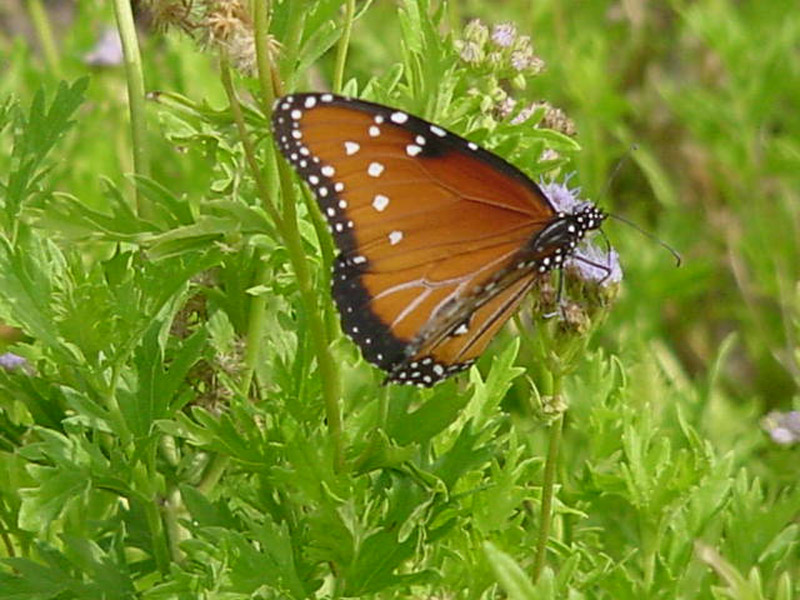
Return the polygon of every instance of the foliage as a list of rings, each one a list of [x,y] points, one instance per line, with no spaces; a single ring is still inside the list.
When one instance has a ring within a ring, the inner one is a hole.
[[[461,132],[516,163],[533,177],[578,173],[575,180],[596,197],[633,141],[638,145],[599,201],[680,248],[685,264],[677,270],[660,248],[615,222],[604,227],[618,247],[626,273],[620,299],[562,382],[568,400],[545,570],[533,577],[554,394],[540,345],[548,325],[530,333],[528,313],[502,333],[471,373],[426,391],[387,386],[340,335],[327,293],[330,249],[312,202],[281,181],[257,79],[242,74],[235,79],[245,124],[265,178],[266,197],[252,170],[216,61],[179,33],[152,28],[141,35],[147,88],[157,92],[148,106],[151,177],[133,176],[122,70],[97,68],[87,79],[81,57],[92,45],[95,23],[114,19],[105,3],[77,3],[75,18],[59,39],[61,65],[44,64],[27,43],[0,35],[0,209],[0,336],[9,360],[0,364],[0,598],[200,598],[415,597],[792,599],[799,596],[797,445],[777,446],[758,424],[768,410],[800,410],[800,293],[796,281],[800,268],[800,123],[794,106],[800,90],[800,66],[790,60],[800,39],[800,18],[789,2],[763,3],[713,0],[691,3],[434,2],[409,0],[358,4],[347,63],[344,91],[404,108]],[[274,2],[270,33],[283,45],[278,66],[284,79],[301,90],[334,80],[342,1]],[[506,64],[465,60],[463,41],[482,34],[489,49],[493,25],[505,21],[534,34],[532,47],[547,67],[520,77]],[[559,106],[576,125],[577,136],[536,126],[554,115]],[[341,439],[337,439],[325,398],[341,388]],[[133,188],[155,209],[145,217],[132,207]],[[463,29],[473,16],[489,25],[485,32]]]

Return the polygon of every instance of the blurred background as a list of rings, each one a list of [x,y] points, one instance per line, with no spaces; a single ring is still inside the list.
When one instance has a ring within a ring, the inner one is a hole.
[[[800,116],[800,16],[793,2],[703,1],[482,2],[469,0],[450,4],[446,21],[456,38],[472,18],[490,26],[509,21],[531,38],[534,51],[544,62],[544,70],[522,94],[560,108],[575,123],[576,139],[583,149],[575,158],[576,182],[587,196],[660,236],[684,255],[684,265],[677,270],[666,253],[631,229],[614,222],[605,227],[621,254],[626,273],[625,290],[604,331],[617,352],[642,352],[641,340],[659,340],[660,360],[678,385],[720,388],[749,414],[790,409],[798,403],[800,312]],[[0,7],[0,94],[32,95],[41,85],[92,73],[93,120],[72,133],[69,142],[77,161],[55,164],[53,182],[58,189],[81,189],[84,202],[102,205],[100,172],[118,181],[130,168],[126,128],[105,129],[125,116],[124,76],[111,8],[103,2],[7,0]],[[148,89],[173,90],[214,103],[223,101],[211,58],[185,49],[192,44],[184,35],[161,35],[145,3],[132,3],[142,32]],[[376,2],[354,26],[348,75],[365,79],[385,72],[400,41],[395,2]],[[166,149],[154,164],[189,193],[203,189],[207,179]],[[322,86],[334,58],[326,55],[312,77]],[[121,151],[110,155],[104,145],[93,144],[99,135],[112,140]],[[613,180],[610,173],[624,156],[628,157]]]
[[[204,7],[235,10],[238,3],[173,0],[134,3],[147,90],[165,92],[147,106],[151,177],[145,188],[161,213],[139,218],[130,210],[132,159],[126,80],[111,1],[2,0],[0,10],[0,194],[11,218],[0,210],[0,308],[30,331],[0,325],[0,544],[38,587],[40,558],[69,583],[91,579],[123,598],[120,573],[131,590],[170,579],[193,591],[238,577],[240,597],[251,597],[278,547],[281,569],[267,574],[277,590],[296,576],[300,598],[336,578],[352,590],[392,588],[401,577],[441,575],[445,590],[459,590],[466,576],[476,597],[498,587],[486,541],[496,543],[528,569],[538,515],[549,415],[517,411],[505,381],[525,382],[518,368],[533,344],[516,346],[507,327],[478,364],[489,386],[475,372],[427,392],[377,385],[380,377],[345,339],[331,345],[342,367],[342,403],[350,471],[336,473],[303,308],[284,248],[275,241],[244,166],[215,52],[188,16]],[[492,148],[535,177],[547,167],[523,140],[552,133],[528,130],[522,115],[537,103],[547,103],[547,126],[562,132],[556,177],[679,250],[684,260],[679,269],[661,245],[612,219],[603,228],[618,251],[625,274],[619,298],[565,385],[570,404],[561,450],[550,556],[569,598],[792,598],[797,596],[797,454],[800,448],[800,17],[796,1],[466,0],[460,2],[360,0],[346,65],[344,90],[386,96],[451,127],[496,143]],[[289,90],[331,87],[343,0],[283,0],[271,27],[284,45],[278,59]],[[239,392],[243,342],[256,298],[270,303],[256,373],[262,385],[253,398]],[[40,160],[57,141],[16,206],[5,200],[24,159]],[[310,267],[321,279],[328,270],[303,219]],[[262,153],[269,155],[267,127],[254,110],[248,123]],[[439,24],[429,54],[409,24]],[[505,73],[488,64],[510,36],[524,52],[503,51]],[[401,549],[388,559],[360,541],[366,530],[384,547]],[[61,125],[74,108],[74,126],[52,141],[43,123]],[[86,539],[103,541],[99,559],[87,562]],[[0,595],[24,578],[0,572]],[[446,83],[457,92],[441,104],[434,87]],[[242,76],[236,83],[246,104],[252,80]],[[62,86],[89,75],[87,91]],[[264,264],[266,284],[249,294]],[[428,76],[407,86],[408,74]],[[441,515],[458,514],[442,527]]]

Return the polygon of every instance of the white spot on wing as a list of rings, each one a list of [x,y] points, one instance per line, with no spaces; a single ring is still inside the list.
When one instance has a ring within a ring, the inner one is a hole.
[[[307,109],[313,108],[316,104],[316,99],[314,96],[310,96],[305,99],[305,103],[304,104]]]
[[[391,245],[395,245],[400,242],[403,238],[403,231],[395,230],[390,233],[388,237]]]
[[[418,145],[412,144],[408,144],[406,147],[406,152],[409,156],[413,157],[417,155],[422,151],[422,147]]]
[[[360,144],[356,142],[350,141],[345,141],[344,143],[345,151],[348,156],[352,155],[358,152],[360,148]]]
[[[386,196],[381,194],[377,194],[374,198],[372,205],[376,211],[381,212],[389,205],[390,199]]]
[[[371,125],[368,130],[368,134],[372,137],[378,137],[380,134],[380,128],[375,125]]]
[[[401,111],[397,111],[391,114],[390,118],[394,123],[398,124],[402,124],[407,122],[408,118],[407,114]]]
[[[375,177],[379,177],[384,170],[385,169],[384,165],[378,162],[372,161],[367,170],[368,175]]]
[[[324,176],[328,177],[332,177],[335,173],[335,171],[334,167],[329,165],[326,165],[321,168],[321,172]]]
[[[440,137],[445,137],[446,135],[446,131],[439,127],[435,125],[430,125],[430,131],[436,135]]]

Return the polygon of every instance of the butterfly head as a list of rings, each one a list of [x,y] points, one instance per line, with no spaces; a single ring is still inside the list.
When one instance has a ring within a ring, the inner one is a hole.
[[[591,203],[587,203],[570,215],[564,217],[571,221],[575,228],[574,232],[577,239],[582,239],[587,232],[599,229],[608,216],[602,209]]]

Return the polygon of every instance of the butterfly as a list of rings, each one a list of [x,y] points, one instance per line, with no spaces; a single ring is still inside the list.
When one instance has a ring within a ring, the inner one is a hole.
[[[277,99],[272,118],[273,136],[280,151],[314,193],[339,252],[332,267],[332,295],[340,313],[343,331],[359,346],[365,359],[388,373],[387,381],[428,387],[474,363],[540,277],[563,266],[587,233],[600,227],[607,214],[589,202],[561,212],[534,181],[500,157],[443,128],[398,109],[329,93],[297,93]]]

